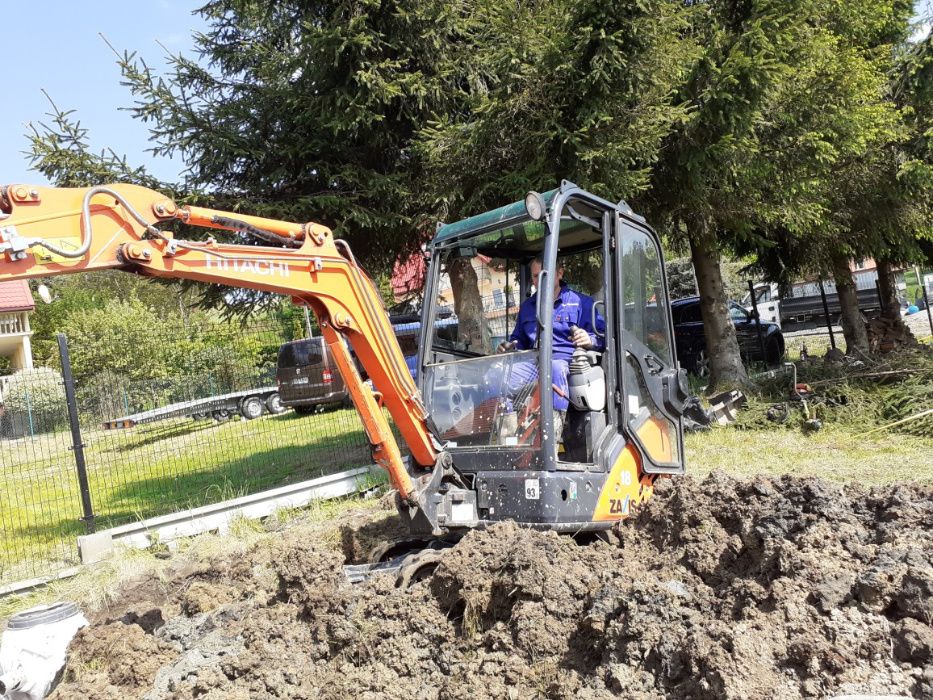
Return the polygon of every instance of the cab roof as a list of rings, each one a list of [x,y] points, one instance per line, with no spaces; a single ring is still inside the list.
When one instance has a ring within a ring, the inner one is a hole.
[[[432,245],[437,245],[485,230],[493,230],[504,227],[513,221],[524,219],[528,217],[525,207],[524,199],[487,212],[464,219],[454,223],[441,225],[438,229],[432,241]],[[559,192],[559,187],[542,194],[546,207],[550,207],[554,199]]]

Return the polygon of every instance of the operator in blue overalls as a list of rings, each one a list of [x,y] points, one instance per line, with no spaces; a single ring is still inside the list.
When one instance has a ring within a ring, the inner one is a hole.
[[[558,263],[555,277],[553,317],[552,382],[554,386],[554,406],[557,424],[555,432],[560,440],[564,416],[569,406],[568,395],[568,375],[569,363],[576,348],[600,351],[604,349],[605,322],[603,316],[597,312],[595,329],[592,321],[593,297],[573,290],[563,281],[564,269],[562,264]],[[538,325],[536,314],[537,291],[520,304],[516,325],[508,340],[499,345],[498,352],[533,349],[537,341]],[[516,386],[537,379],[537,366],[529,363],[522,368],[514,366],[509,384]],[[542,267],[542,258],[539,254],[530,262],[531,279],[537,280]]]

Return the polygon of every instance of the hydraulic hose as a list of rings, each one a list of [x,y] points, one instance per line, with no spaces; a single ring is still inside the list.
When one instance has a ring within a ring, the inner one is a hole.
[[[65,250],[43,239],[32,239],[28,241],[29,246],[38,245],[59,256],[71,259],[83,257],[89,249],[92,241],[92,237],[90,213],[90,204],[92,197],[98,194],[106,194],[117,200],[139,224],[152,233],[161,236],[161,232],[149,222],[119,193],[107,187],[99,186],[88,190],[83,199],[81,216],[82,228],[84,239],[80,247],[75,250]]]

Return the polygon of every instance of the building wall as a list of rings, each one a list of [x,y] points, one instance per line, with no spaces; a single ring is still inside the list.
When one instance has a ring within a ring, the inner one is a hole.
[[[31,337],[32,333],[29,318],[29,311],[18,311],[16,312],[0,312],[0,356],[8,358],[12,369],[33,369],[33,361],[31,343]]]

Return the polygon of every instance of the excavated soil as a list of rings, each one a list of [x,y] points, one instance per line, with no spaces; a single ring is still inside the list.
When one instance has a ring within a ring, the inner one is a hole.
[[[704,480],[681,479],[663,482],[649,506],[617,530],[618,542],[579,544],[571,538],[503,524],[468,536],[446,554],[434,575],[401,591],[386,577],[355,586],[343,582],[341,566],[398,526],[391,521],[347,523],[328,534],[320,525],[290,527],[247,552],[216,561],[180,563],[167,582],[137,581],[74,640],[64,681],[53,698],[446,698],[768,698],[829,697],[848,694],[880,694],[933,698],[933,488],[907,484],[873,489],[829,484],[818,479],[766,478],[743,481],[715,473]]]

